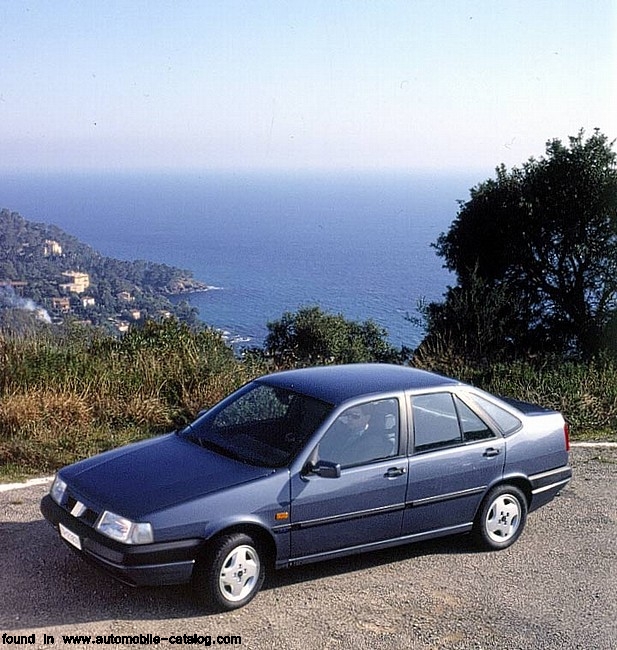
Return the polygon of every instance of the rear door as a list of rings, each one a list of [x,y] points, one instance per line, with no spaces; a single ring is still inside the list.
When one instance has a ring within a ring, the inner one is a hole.
[[[411,413],[410,453],[408,487],[403,524],[403,534],[413,534],[442,529],[463,530],[472,522],[481,500],[489,487],[502,477],[505,459],[505,440],[495,431],[457,394],[445,391],[407,397]]]

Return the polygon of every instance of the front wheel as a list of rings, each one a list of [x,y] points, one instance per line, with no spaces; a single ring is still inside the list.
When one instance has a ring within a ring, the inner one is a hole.
[[[490,550],[498,550],[506,548],[513,544],[521,535],[525,525],[527,514],[527,501],[525,496],[519,488],[511,485],[501,485],[490,490],[482,503],[476,519],[474,531],[477,542],[483,547]]]
[[[199,599],[209,608],[218,611],[227,611],[239,608],[245,605],[255,596],[262,586],[265,576],[264,558],[260,554],[259,548],[252,538],[242,532],[222,537],[214,542],[208,553],[198,562],[193,578],[193,586]]]

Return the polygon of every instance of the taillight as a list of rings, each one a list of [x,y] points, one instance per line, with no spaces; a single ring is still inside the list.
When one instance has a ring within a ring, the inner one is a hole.
[[[569,452],[570,450],[570,441],[569,430],[569,426],[567,422],[565,422],[564,425],[564,434],[566,451]]]

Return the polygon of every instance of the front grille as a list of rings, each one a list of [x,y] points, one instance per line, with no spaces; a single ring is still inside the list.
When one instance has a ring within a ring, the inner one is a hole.
[[[87,507],[78,518],[77,516],[78,520],[89,525],[89,526],[94,527],[99,515],[100,514],[96,511]],[[75,497],[70,494],[69,493],[66,503],[65,508],[70,514],[78,501]]]

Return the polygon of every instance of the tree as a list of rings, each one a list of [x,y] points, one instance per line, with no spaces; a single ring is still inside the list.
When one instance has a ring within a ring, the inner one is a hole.
[[[280,320],[268,323],[269,333],[263,346],[266,356],[274,359],[277,364],[287,366],[344,363],[375,362],[402,362],[406,357],[406,350],[397,350],[387,342],[387,332],[370,320],[362,322],[346,320],[341,314],[335,315],[323,312],[318,306],[301,308],[297,313],[285,312]]]
[[[423,324],[427,333],[421,344],[415,352],[415,361],[426,367],[447,363],[448,372],[455,375],[454,364],[474,365],[506,360],[515,356],[514,341],[520,342],[524,337],[526,327],[520,316],[522,308],[504,286],[489,286],[476,274],[472,274],[468,284],[463,288],[459,286],[448,288],[444,302],[419,304],[420,318],[409,318],[413,322]]]
[[[548,141],[546,148],[546,157],[536,160],[532,158],[520,168],[509,171],[502,165],[496,169],[496,178],[481,183],[471,190],[471,198],[460,205],[458,215],[447,233],[442,233],[435,245],[447,268],[456,273],[458,298],[476,291],[480,280],[487,293],[498,291],[516,306],[516,327],[512,328],[510,344],[515,348],[536,352],[550,350],[563,354],[577,354],[588,357],[602,349],[607,329],[617,310],[617,178],[616,155],[606,137],[597,130],[586,140],[583,131],[569,139],[569,147],[558,140]],[[448,333],[457,317],[451,312],[449,323],[440,322]]]

